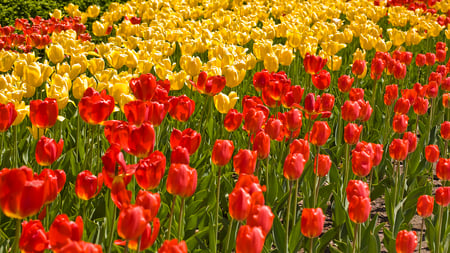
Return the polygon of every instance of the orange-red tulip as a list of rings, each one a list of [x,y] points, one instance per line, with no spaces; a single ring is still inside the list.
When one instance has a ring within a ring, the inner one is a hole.
[[[417,144],[417,136],[412,132],[407,132],[403,134],[403,139],[408,141],[408,153],[414,152],[416,150]]]
[[[17,116],[17,111],[15,110],[15,106],[14,104],[10,102],[11,103],[5,104],[7,105],[0,103],[0,132],[5,132],[12,124],[15,120]]]
[[[359,116],[361,107],[360,109],[359,103],[355,101],[351,101],[347,100],[348,101],[345,101],[341,108],[341,114],[343,119],[350,122],[356,120]]]
[[[350,180],[346,188],[347,200],[349,201],[349,203],[353,196],[364,197],[369,197],[370,193],[368,185],[364,182],[360,180]]]
[[[197,171],[193,168],[189,167],[188,165],[182,164],[171,164],[168,175],[167,180],[167,184],[166,186],[169,193],[174,195],[178,195],[182,197],[189,197],[193,195],[197,186]]]
[[[385,105],[389,106],[393,104],[398,97],[398,86],[394,84],[392,85],[387,85],[385,89],[384,100]]]
[[[417,246],[417,240],[416,231],[411,231],[403,230],[398,232],[396,240],[396,251],[399,253],[413,253],[415,250]]]
[[[148,119],[148,111],[149,109],[147,103],[141,100],[134,100],[136,101],[131,101],[124,105],[124,113],[129,123],[134,125],[139,126]]]
[[[327,175],[331,167],[332,163],[332,162],[329,156],[327,155],[318,154],[318,159],[319,161],[317,165],[317,158],[315,158],[314,163],[314,173],[318,175],[319,177],[323,177]]]
[[[272,140],[279,138],[280,135],[283,127],[283,124],[281,120],[279,119],[274,118],[270,118],[267,122],[265,126],[264,130],[269,136]]]
[[[195,101],[191,99],[185,95],[182,95],[178,97],[173,97],[168,101],[169,105],[169,107],[168,111],[171,117],[181,122],[186,122],[190,117],[193,113],[195,109]]]
[[[98,195],[102,187],[103,182],[103,178],[102,173],[99,173],[98,177],[92,174],[90,170],[86,170],[81,172],[80,172],[77,177],[75,184],[75,192],[78,198],[85,200],[88,200]]]
[[[270,150],[270,138],[268,134],[267,134],[263,131],[259,131],[255,136],[253,140],[253,150],[256,151],[257,151],[258,157],[260,159],[265,159],[269,156]]]
[[[251,195],[242,188],[238,187],[239,188],[234,188],[232,192],[229,195],[229,212],[231,217],[236,220],[241,221],[246,220],[250,212],[251,204]]]
[[[435,195],[436,203],[441,206],[444,207],[448,206],[450,202],[450,187],[439,187],[436,191]]]
[[[232,132],[238,129],[242,122],[243,116],[243,114],[238,112],[236,109],[233,109],[229,110],[225,117],[224,121],[224,125],[225,129],[229,132]]]
[[[190,128],[186,129],[181,132],[180,130],[174,128],[171,134],[170,139],[170,145],[173,150],[176,146],[180,146],[184,147],[188,149],[190,155],[191,155],[196,152],[200,144],[201,140],[201,135],[197,132],[194,130]]]
[[[126,152],[131,154],[140,158],[146,157],[153,152],[155,141],[155,132],[153,126],[149,122],[145,122],[139,126],[133,125],[129,125],[129,129],[128,144],[125,150]]]
[[[425,54],[426,59],[425,64],[428,66],[433,66],[435,63],[436,59],[436,55],[433,53],[431,53],[429,52]]]
[[[150,101],[154,95],[156,90],[156,79],[154,75],[150,74],[143,74],[138,77],[139,78],[134,78],[130,80],[129,85],[134,94],[137,99],[140,99],[144,101]]]
[[[408,112],[410,108],[410,103],[408,99],[401,97],[396,102],[394,108],[394,112],[400,114],[408,114]]]
[[[398,161],[403,160],[405,160],[408,153],[408,148],[409,142],[406,140],[398,139],[394,139],[391,143],[389,147],[389,153],[391,158]]]
[[[119,209],[123,209],[127,208],[130,204],[131,202],[132,192],[126,188],[130,180],[125,176],[121,175],[119,176],[114,176],[112,180],[111,187],[111,198],[114,203]]]
[[[423,54],[417,54],[415,61],[415,62],[418,67],[421,67],[425,65],[426,61],[426,56]]]
[[[365,60],[357,60],[353,62],[352,67],[352,73],[356,76],[362,75],[365,72],[366,68],[366,64]]]
[[[152,101],[154,102],[147,102],[148,112],[147,118],[150,123],[155,127],[159,126],[162,122],[167,114],[168,108],[166,105],[158,102]]]
[[[156,240],[159,233],[160,227],[160,222],[158,218],[154,218],[151,226],[150,223],[147,223],[145,229],[140,238],[140,251],[143,251],[148,248],[151,247]],[[139,240],[129,240],[128,242],[128,246],[130,249],[137,250]],[[113,242],[117,245],[122,245],[122,246],[126,245],[126,241],[115,240],[117,241]]]
[[[352,145],[358,143],[363,126],[352,123],[349,123],[345,126],[344,131],[344,140],[347,144],[351,144]]]
[[[429,145],[425,147],[425,157],[428,162],[433,163],[438,161],[440,154],[439,147],[436,145]]]
[[[150,211],[145,214],[148,221],[153,220],[156,216],[159,210],[161,203],[161,199],[159,193],[154,193],[147,191],[139,190],[139,191],[136,197],[136,201],[135,204],[144,208],[144,210],[148,211]]]
[[[349,201],[348,211],[350,220],[351,220],[356,223],[361,223],[365,222],[368,218],[370,214],[371,207],[370,203],[370,199],[368,197],[364,197],[358,196],[353,195],[351,199]]]
[[[310,142],[315,145],[320,146],[324,145],[327,141],[331,133],[331,129],[326,121],[315,121],[313,125],[311,132],[310,138]]]
[[[306,72],[311,75],[315,74],[321,70],[325,65],[327,61],[327,59],[323,59],[319,56],[315,56],[308,53],[307,53],[303,61],[303,64]]]
[[[226,85],[226,81],[225,77],[221,76],[212,76],[208,77],[206,72],[202,71],[199,75],[196,84],[193,84],[201,94],[205,94],[209,96],[213,96],[221,92],[225,86]]]
[[[268,71],[264,69],[263,71],[257,72],[253,75],[253,84],[256,91],[261,92],[264,88],[265,86],[269,84],[271,76],[269,72]]]
[[[216,140],[216,141],[213,147],[212,154],[212,161],[215,165],[220,166],[224,166],[228,163],[231,158],[233,154],[234,149],[234,145],[232,141],[230,140]]]
[[[136,205],[132,205],[124,208],[120,211],[117,226],[117,231],[119,236],[127,240],[137,240],[143,233],[146,228],[148,222],[146,214],[146,210],[141,206]]]
[[[299,179],[303,171],[306,161],[301,153],[293,153],[289,154],[288,154],[285,160],[283,168],[283,176],[289,180],[294,180]]]
[[[164,175],[166,164],[166,158],[162,152],[158,151],[155,151],[147,157],[140,160],[137,165],[135,173],[136,181],[140,187],[144,189],[149,190],[156,188],[159,184],[161,180]]]
[[[80,241],[69,241],[65,246],[57,250],[58,253],[102,253],[102,249],[100,245],[94,244],[88,242]]]
[[[440,129],[441,137],[445,140],[450,140],[450,121],[444,121],[441,125],[441,131]]]
[[[433,212],[434,203],[434,199],[432,196],[426,195],[422,195],[418,198],[417,205],[417,212],[421,217],[425,218],[431,216],[431,215]]]
[[[77,217],[75,222],[69,220],[68,216],[66,214],[62,214],[57,216],[51,225],[48,234],[48,236],[52,250],[58,250],[70,243],[72,241],[81,241],[83,233],[83,219],[79,216]]]
[[[253,151],[245,149],[240,149],[237,154],[233,157],[233,166],[236,173],[241,174],[241,173],[246,174],[253,174],[255,170],[257,159],[257,151]]]
[[[349,97],[350,101],[356,101],[364,99],[364,89],[362,88],[352,88],[349,93]]]
[[[188,251],[185,241],[180,241],[179,243],[177,239],[174,239],[169,241],[168,240],[164,241],[163,245],[161,247],[158,251],[158,253],[187,253]]]
[[[37,143],[35,151],[35,157],[38,164],[42,166],[48,166],[50,165],[58,159],[62,153],[64,143],[65,142],[61,139],[57,144],[56,141],[50,138],[44,137],[46,136],[41,136],[40,140]]]
[[[321,208],[304,208],[302,212],[301,219],[301,231],[304,236],[309,238],[313,238],[318,237],[322,233],[325,220],[325,217]]]
[[[301,153],[306,161],[308,161],[309,160],[310,152],[309,142],[305,139],[296,139],[290,144],[289,149],[290,147],[290,153]]]
[[[240,227],[237,235],[236,242],[236,253],[259,253],[263,250],[264,242],[265,238],[261,228],[259,227],[252,227],[248,225],[245,225]]]
[[[247,223],[246,224],[253,227],[259,227],[261,228],[264,235],[265,236],[267,235],[272,227],[273,220],[275,216],[272,212],[270,207],[265,205],[253,205],[251,209],[250,213],[247,219]]]
[[[344,93],[349,92],[352,87],[353,81],[354,83],[354,78],[350,78],[350,76],[346,75],[342,75],[338,80],[338,87],[340,91],[340,92]]]
[[[295,131],[301,128],[302,124],[302,114],[300,110],[296,109],[291,109],[291,110],[285,113],[286,117],[286,126],[289,131]]]
[[[246,114],[244,116],[244,128],[247,132],[251,133],[255,133],[259,131],[262,127],[267,118],[267,116],[263,110],[258,109],[258,107],[254,107],[256,108],[250,108]]]
[[[356,149],[355,148],[352,152],[352,159],[351,157],[352,169],[353,173],[358,176],[363,177],[367,176],[370,172],[373,166],[373,154],[369,152],[366,150],[362,150],[360,151]]]
[[[190,159],[190,155],[188,150],[187,149],[187,148],[181,146],[177,146],[176,148],[172,150],[170,160],[171,163],[178,163],[185,164],[189,165]]]
[[[44,181],[44,204],[47,204],[53,202],[61,191],[64,186],[66,179],[66,175],[64,171],[62,170],[53,170],[45,168],[46,169],[43,169],[39,175],[35,174],[35,179]]]
[[[55,99],[50,98],[46,98],[44,101],[40,100],[32,100],[30,103],[30,120],[33,125],[39,128],[49,128],[53,126],[56,122],[58,114],[58,105]]]
[[[114,101],[113,97],[106,94],[106,89],[99,93],[90,86],[85,92],[78,105],[80,115],[82,119],[86,122],[90,124],[98,124],[106,120],[113,111],[114,109]]]
[[[403,133],[407,130],[409,117],[404,114],[396,114],[393,119],[393,128],[394,132],[399,133]]]
[[[19,246],[22,252],[28,252],[37,253],[44,252],[44,250],[49,249],[49,242],[47,234],[40,220],[32,220],[28,221],[22,221],[22,232],[20,237]]]
[[[427,112],[429,104],[429,103],[428,99],[418,96],[414,101],[413,106],[414,112],[418,115],[423,115]]]
[[[437,177],[441,180],[446,181],[450,180],[450,159],[440,158],[436,166],[436,173]]]
[[[385,63],[382,59],[378,58],[374,58],[372,61],[371,66],[371,78],[374,80],[378,80],[380,79],[385,67]]]
[[[325,70],[321,70],[320,72],[316,74],[311,76],[313,84],[316,88],[320,90],[324,90],[328,88],[330,85],[331,80],[331,76],[329,72]]]

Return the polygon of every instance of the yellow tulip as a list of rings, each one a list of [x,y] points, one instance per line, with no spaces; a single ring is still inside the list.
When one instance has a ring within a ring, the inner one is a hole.
[[[80,73],[82,73],[86,72],[87,66],[88,66],[88,62],[87,58],[85,54],[75,54],[77,55],[72,55],[70,61],[70,66],[71,64],[73,69],[73,65],[78,64],[80,65]]]
[[[244,69],[238,69],[234,66],[232,65],[224,68],[222,72],[225,77],[226,81],[226,86],[232,88],[238,86],[243,80],[245,76],[246,70]]]
[[[450,25],[448,25],[446,30],[445,31],[445,35],[447,39],[450,39]]]
[[[184,55],[182,55],[180,59],[180,65],[181,69],[185,70],[188,75],[192,76],[196,76],[200,73],[200,69],[202,65],[202,63],[199,57],[195,57]]]
[[[66,106],[69,100],[68,94],[68,90],[66,86],[64,85],[60,86],[56,85],[52,84],[54,85],[47,85],[46,89],[47,97],[56,99],[58,106],[59,109],[64,109]]]
[[[62,11],[58,9],[56,9],[53,11],[54,12],[50,14],[50,16],[55,18],[59,20],[60,19],[62,18]]]
[[[387,29],[387,31],[389,35],[390,40],[391,40],[393,45],[397,47],[401,45],[405,42],[406,33],[400,30],[395,29],[397,28],[393,28],[391,29]]]
[[[0,52],[0,72],[5,72],[9,71],[14,63],[18,57],[17,53],[14,53],[10,51],[6,51],[2,50]]]
[[[127,57],[125,65],[130,69],[133,69],[137,67],[138,63],[137,55],[135,51],[133,50],[128,50],[126,51]]]
[[[82,98],[84,93],[88,87],[95,87],[89,85],[89,79],[91,79],[92,80],[94,85],[95,85],[95,80],[92,79],[94,78],[89,78],[84,74],[75,79],[73,82],[72,91],[73,96],[77,99],[81,99]]]
[[[50,61],[56,64],[62,62],[64,59],[64,49],[61,45],[57,44],[51,44],[51,46],[46,48],[46,54]]]
[[[106,58],[108,62],[113,68],[118,69],[119,69],[124,66],[127,61],[128,56],[127,54],[122,52],[123,51],[115,50],[110,53],[110,54],[106,56]]]
[[[181,51],[181,55],[189,55],[189,56],[193,55],[196,51],[196,43],[193,41],[184,41],[180,46]]]
[[[88,69],[91,74],[94,75],[104,70],[105,66],[105,63],[103,59],[101,58],[93,58],[88,61]]]
[[[26,66],[30,63],[27,63],[27,61],[23,59],[17,59],[14,63],[14,69],[13,74],[18,77],[22,78],[24,74],[24,72],[25,66]]]
[[[267,55],[266,56],[264,59],[264,68],[266,69],[270,72],[276,72],[278,69],[279,62],[277,57],[274,53]]]
[[[171,73],[168,78],[170,81],[170,90],[181,90],[184,86],[188,79],[187,76],[186,72],[183,70],[179,71],[181,72]]]
[[[121,111],[124,112],[124,106],[128,103],[132,101],[135,101],[136,99],[133,94],[120,94],[118,99],[116,100],[119,105]]]
[[[276,45],[274,48],[275,55],[276,55],[278,59],[280,64],[284,66],[289,66],[295,57],[292,51],[292,49],[290,49],[284,46]]]
[[[26,98],[30,98],[34,96],[36,89],[34,86],[29,85],[25,83],[22,83],[21,87],[20,87],[23,92],[23,97]]]
[[[361,34],[359,38],[360,38],[360,42],[361,48],[368,51],[372,49],[374,47],[374,43],[372,42],[375,42],[374,38],[370,35],[365,35]]]
[[[92,30],[94,35],[97,36],[106,36],[108,31],[109,25],[108,23],[102,23],[98,21],[95,21],[92,25]]]
[[[304,43],[300,45],[299,50],[300,54],[302,58],[305,58],[307,52],[308,53],[313,54],[315,55],[317,50],[318,44],[316,43]]]
[[[430,22],[427,31],[427,36],[430,37],[438,37],[443,29],[437,22]]]
[[[335,56],[331,56],[331,59],[327,61],[327,66],[331,71],[335,71],[339,70],[342,64],[342,57],[334,55]]]
[[[266,55],[268,55],[272,53],[272,47],[271,42],[263,41],[259,41],[261,42],[255,42],[253,45],[253,52],[257,59],[260,61],[265,59]]]
[[[111,87],[109,91],[111,95],[116,100],[114,101],[119,101],[120,99],[121,94],[123,94],[127,95],[131,93],[129,85],[129,83],[122,80],[118,79]]]
[[[35,140],[39,140],[45,133],[47,129],[44,128],[44,129],[39,128],[34,125],[30,126],[32,127],[27,127],[30,132],[30,133],[33,137]],[[17,118],[16,119],[17,121]]]
[[[100,13],[100,7],[96,5],[92,5],[88,7],[86,11],[88,17],[91,18],[96,18]]]
[[[46,81],[49,77],[53,71],[53,69],[49,66],[44,64],[38,63],[33,63],[31,64],[26,66],[24,70],[24,82],[34,87],[38,87],[42,85],[44,81]]]
[[[153,67],[153,63],[151,61],[147,60],[138,60],[137,71],[141,74],[145,74],[150,73]]]
[[[24,101],[20,101],[22,102],[16,102],[15,104],[15,108],[17,112],[17,116],[15,120],[12,125],[16,126],[17,125],[21,123],[24,119],[27,114],[28,114],[29,110],[29,106],[26,106]]]
[[[353,54],[353,62],[355,62],[357,60],[365,60],[366,53],[365,50],[362,50],[358,48]]]
[[[64,75],[56,74],[52,75],[51,79],[49,82],[49,83],[51,86],[55,86],[59,88],[64,87],[68,90],[70,90],[72,87],[72,82],[69,76],[69,74],[65,73]]]
[[[69,16],[73,17],[74,16],[74,12],[75,14],[77,10],[78,12],[78,5],[75,5],[71,3],[70,3],[65,7],[64,8],[66,12],[67,12]]]
[[[237,97],[237,93],[233,91],[231,92],[230,92],[228,96],[222,93],[222,92],[214,96],[213,100],[216,108],[220,113],[224,114],[228,113],[228,111],[234,107],[239,97]]]
[[[247,55],[246,56],[245,58],[246,62],[246,68],[247,70],[251,70],[255,68],[257,61],[255,56],[251,53]]]
[[[377,43],[376,42],[375,47],[376,51],[384,52],[388,52],[392,46],[392,42],[391,41],[385,42],[382,38],[378,38]]]
[[[333,55],[337,54],[340,50],[346,47],[346,44],[341,43],[334,41],[327,41],[329,42],[325,42],[321,43],[321,46],[324,51],[329,55]]]

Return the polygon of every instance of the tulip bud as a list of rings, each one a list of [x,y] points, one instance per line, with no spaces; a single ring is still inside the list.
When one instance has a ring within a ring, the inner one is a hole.
[[[354,145],[354,144],[358,143],[363,127],[364,126],[360,125],[359,126],[353,123],[348,123],[344,129],[344,141],[348,144]]]
[[[317,162],[317,158],[315,158],[314,163],[314,173],[318,175],[319,177],[323,177],[327,175],[331,167],[332,163],[332,162],[329,156],[327,155],[318,154],[318,165]]]
[[[265,238],[262,229],[259,227],[252,227],[248,225],[245,225],[240,227],[238,233],[237,232],[236,245],[236,253],[246,253],[261,252],[263,248],[264,244],[264,240]]]
[[[349,215],[349,217],[353,222],[357,223],[361,223],[365,222],[368,218],[370,214],[371,207],[370,203],[370,199],[367,197],[356,196],[354,195],[349,201],[348,211]]]
[[[396,240],[396,251],[399,252],[406,253],[410,253],[414,252],[416,247],[417,247],[417,240],[416,231],[411,231],[403,230],[398,232]]]
[[[216,140],[216,141],[213,147],[212,154],[212,161],[215,165],[220,166],[224,166],[228,163],[232,156],[234,149],[234,145],[232,141],[228,140]]]
[[[426,195],[422,195],[418,198],[417,205],[417,212],[421,217],[425,218],[431,216],[432,212],[433,212],[434,202],[434,198],[431,196]]]
[[[435,195],[436,203],[441,206],[444,207],[448,206],[450,202],[450,187],[439,187],[436,191]]]
[[[286,157],[283,168],[283,176],[289,180],[294,180],[299,179],[303,171],[306,161],[301,153],[291,153]]]
[[[331,133],[331,129],[326,121],[315,121],[313,125],[311,132],[310,139],[311,143],[315,145],[320,146],[324,145],[327,141]]]
[[[322,233],[325,219],[325,217],[321,208],[304,208],[302,212],[301,219],[301,231],[304,236],[309,238],[313,238],[318,237]]]
[[[440,153],[439,148],[437,145],[429,145],[425,147],[425,157],[428,162],[433,163],[438,161]]]

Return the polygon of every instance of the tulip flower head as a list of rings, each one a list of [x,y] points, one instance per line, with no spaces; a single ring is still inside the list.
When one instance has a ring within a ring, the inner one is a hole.
[[[283,176],[289,180],[295,180],[299,178],[303,172],[304,166],[306,162],[306,161],[301,153],[291,153],[286,157],[285,162],[283,168]]]
[[[80,172],[77,177],[75,185],[75,192],[78,198],[85,200],[88,200],[96,196],[100,192],[103,182],[103,177],[101,173],[97,176],[93,175],[89,170],[85,170],[85,171]]]
[[[302,212],[301,219],[301,231],[304,236],[309,238],[313,238],[318,237],[322,233],[325,219],[325,217],[321,208],[304,208]]]
[[[410,253],[414,252],[416,247],[417,247],[417,240],[416,231],[411,231],[403,230],[398,232],[396,240],[396,251],[399,253]]]
[[[113,97],[106,94],[106,89],[99,93],[90,86],[85,92],[83,96],[78,105],[81,118],[86,122],[90,124],[98,124],[106,120],[113,111],[114,109],[114,101]]]
[[[166,186],[169,193],[174,195],[178,195],[182,197],[189,197],[193,195],[197,186],[197,171],[193,168],[192,168],[185,164],[171,164],[168,175],[167,180],[167,184]]]
[[[49,128],[53,126],[56,122],[58,114],[58,105],[55,99],[50,98],[46,98],[44,101],[40,100],[34,100],[30,102],[30,120],[33,125],[39,128]]]
[[[179,129],[174,128],[171,134],[170,139],[170,145],[173,150],[176,146],[180,146],[184,147],[188,149],[190,155],[194,154],[196,152],[200,145],[201,141],[201,135],[197,132],[194,130],[189,128],[182,131],[178,130]]]
[[[264,244],[265,237],[261,228],[262,227],[254,227],[247,225],[245,225],[240,227],[237,234],[236,243],[236,253],[254,253],[261,252],[263,248]]]
[[[46,136],[41,136],[40,140],[38,141],[36,146],[35,157],[38,164],[42,166],[48,166],[50,165],[58,159],[62,153],[64,143],[65,142],[61,139],[57,144],[56,141],[50,138],[44,137]]]
[[[320,146],[324,145],[327,141],[331,133],[331,129],[326,121],[315,121],[313,125],[310,136],[310,142],[315,145]]]
[[[448,206],[450,202],[450,187],[440,187],[436,190],[435,197],[436,203],[441,206],[444,207]]]
[[[49,249],[49,243],[48,236],[40,220],[32,220],[28,221],[22,221],[22,233],[20,237],[19,248],[24,252],[44,252],[44,250]]]
[[[212,154],[212,161],[215,165],[220,166],[224,166],[228,163],[232,156],[234,149],[234,145],[232,141],[230,140],[216,140],[216,141],[213,147]]]
[[[237,154],[233,157],[233,166],[236,173],[241,174],[241,173],[246,174],[253,174],[255,170],[257,159],[257,151],[253,151],[245,149],[240,149]]]
[[[429,145],[425,147],[425,157],[428,162],[433,163],[438,161],[440,153],[439,148],[437,145]]]
[[[422,195],[418,198],[417,205],[417,212],[421,217],[425,218],[431,216],[432,212],[433,212],[434,202],[434,198],[431,196],[426,195]]]
[[[187,253],[188,251],[187,246],[185,241],[180,241],[179,243],[177,239],[173,239],[169,241],[168,240],[164,241],[163,245],[158,249],[158,253],[174,253],[172,252],[181,253]]]
[[[5,104],[7,105],[0,103],[0,133],[3,132],[4,132],[12,125],[15,120],[17,116],[17,111],[15,110],[15,106],[14,104],[10,102],[11,103]]]

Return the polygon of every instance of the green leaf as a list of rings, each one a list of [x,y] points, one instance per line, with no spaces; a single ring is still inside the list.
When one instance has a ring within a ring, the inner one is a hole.
[[[297,222],[291,230],[290,232],[291,232],[289,236],[289,252],[297,252],[299,245],[300,247],[301,240],[303,237],[301,234],[301,222],[299,219]]]
[[[279,250],[279,252],[286,252],[285,243],[285,237],[286,233],[285,230],[280,221],[278,218],[275,218],[273,223],[273,227],[272,232],[273,233],[274,241],[276,246]]]
[[[319,244],[317,252],[323,252],[327,246],[331,246],[329,244],[333,239],[336,235],[338,231],[337,231],[335,227],[329,229],[325,234],[321,236],[319,240]]]

